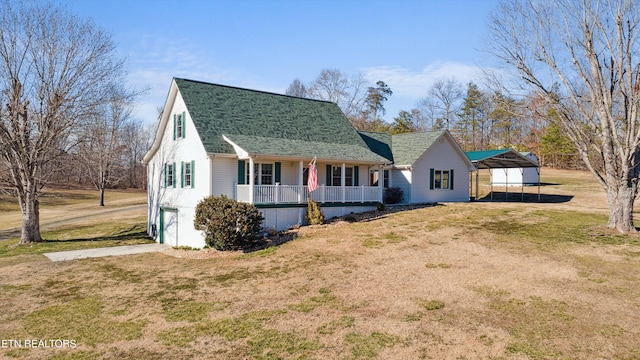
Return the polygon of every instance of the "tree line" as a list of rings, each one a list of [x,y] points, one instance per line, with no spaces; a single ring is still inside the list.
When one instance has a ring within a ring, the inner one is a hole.
[[[381,118],[386,114],[385,103],[393,94],[391,87],[381,80],[371,85],[361,74],[349,75],[337,69],[323,69],[316,79],[306,84],[299,79],[295,78],[286,90],[287,95],[330,101],[338,104],[354,127],[359,130],[385,132],[392,134],[413,132],[449,130],[465,151],[471,151],[504,148],[511,148],[521,151],[530,151],[537,155],[542,165],[559,168],[583,168],[576,147],[562,131],[554,120],[555,113],[545,100],[533,91],[519,98],[500,90],[483,89],[474,81],[464,84],[454,78],[438,79],[425,91],[425,95],[410,110],[402,110],[388,122]]]

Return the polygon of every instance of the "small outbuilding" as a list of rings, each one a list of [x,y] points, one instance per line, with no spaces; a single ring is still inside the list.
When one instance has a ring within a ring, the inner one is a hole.
[[[499,149],[497,150],[490,150],[466,152],[467,157],[475,167],[475,197],[471,196],[474,186],[470,186],[470,198],[478,198],[478,173],[480,169],[488,169],[490,172],[490,180],[492,199],[493,199],[493,185],[508,186],[538,185],[538,197],[539,195],[539,186],[540,172],[536,156],[530,153],[523,153],[510,149]],[[470,181],[473,183],[473,177]]]

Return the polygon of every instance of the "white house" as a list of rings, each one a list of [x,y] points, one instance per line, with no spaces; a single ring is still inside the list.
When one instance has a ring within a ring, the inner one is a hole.
[[[384,182],[374,181],[383,168],[389,170],[388,185],[405,186],[408,202],[467,201],[469,161],[448,132],[401,135],[358,133],[336,104],[327,102],[183,79],[174,77],[159,122],[153,145],[143,159],[148,171],[148,231],[158,242],[178,246],[204,247],[204,235],[194,228],[195,207],[200,200],[211,195],[224,195],[235,200],[255,204],[265,216],[264,227],[280,230],[304,223],[308,196],[319,201],[326,218],[371,210],[382,200]],[[307,190],[308,165],[314,157],[317,161],[319,188],[311,193]],[[384,143],[393,154],[381,154],[373,140],[377,137],[386,138]]]
[[[403,203],[465,202],[469,200],[469,172],[475,169],[463,150],[448,131],[444,130],[390,135],[391,134],[360,131],[361,136],[373,151],[388,159],[391,163],[385,167],[384,187],[399,187],[403,192]]]

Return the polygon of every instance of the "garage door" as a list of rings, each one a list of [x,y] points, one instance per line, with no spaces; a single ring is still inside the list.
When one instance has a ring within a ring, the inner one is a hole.
[[[171,246],[178,246],[177,236],[178,222],[177,211],[170,209],[161,209],[162,222],[161,227],[162,229],[160,242],[167,244]]]

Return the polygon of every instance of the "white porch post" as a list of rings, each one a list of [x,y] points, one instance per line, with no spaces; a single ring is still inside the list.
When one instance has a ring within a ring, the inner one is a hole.
[[[345,171],[346,167],[345,163],[342,163],[341,166],[341,177],[342,203],[345,203],[346,197],[346,191],[345,182],[346,176]]]
[[[303,169],[304,171],[303,164],[303,160],[299,161],[298,181],[298,203],[302,203],[303,195],[304,191],[303,180]]]
[[[252,204],[254,203],[254,160],[250,156],[249,161],[249,182],[250,190],[249,199],[249,203]]]
[[[384,181],[384,171],[383,166],[378,166],[378,178],[379,198],[379,202],[383,202]]]

